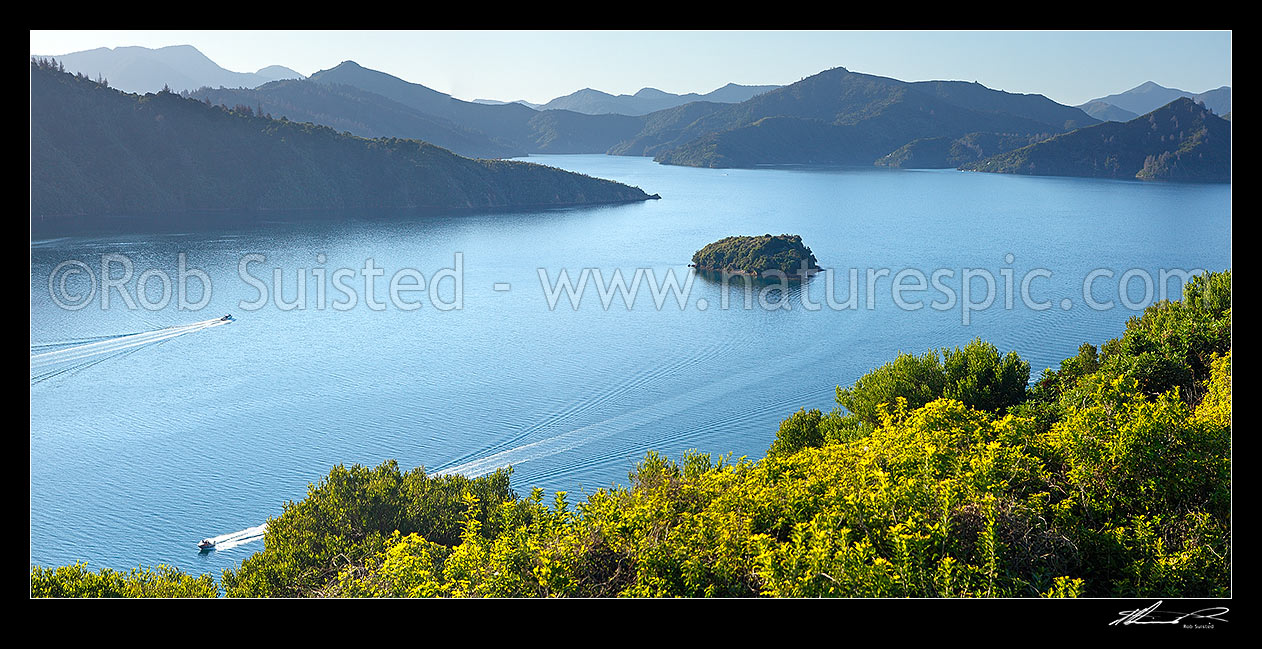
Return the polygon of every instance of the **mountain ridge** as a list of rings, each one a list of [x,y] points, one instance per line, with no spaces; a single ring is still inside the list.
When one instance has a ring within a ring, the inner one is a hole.
[[[1009,135],[1051,135],[1080,125],[1098,122],[1078,109],[1061,105],[1041,95],[1022,95],[990,89],[979,84],[954,81],[905,82],[887,77],[856,73],[839,66],[738,104],[721,106],[672,131],[668,147],[657,141],[655,159],[661,163],[716,167],[745,167],[763,164],[869,164],[915,139],[930,137],[960,137],[973,132],[991,132]]]
[[[312,122],[367,138],[392,137],[422,140],[468,157],[489,158],[503,158],[525,156],[527,151],[522,147],[495,140],[478,131],[463,127],[445,118],[436,117],[377,94],[346,85],[321,83],[305,79],[274,81],[252,89],[201,88],[184,96],[228,107],[243,105],[253,108],[258,112],[301,122]]]
[[[126,92],[140,93],[157,92],[167,87],[175,91],[192,90],[202,87],[253,87],[284,78],[304,78],[300,73],[279,65],[269,65],[255,72],[237,72],[224,69],[192,45],[174,45],[158,48],[135,46],[105,47],[53,56],[34,55],[36,59],[56,59],[71,73],[81,73],[92,79],[103,78],[112,86]]]
[[[1219,117],[1231,112],[1231,86],[1224,86],[1199,93],[1195,93],[1175,88],[1168,88],[1151,81],[1147,81],[1126,91],[1094,99],[1080,106],[1080,108],[1098,102],[1110,105],[1138,116],[1144,115],[1168,104],[1179,97],[1187,97],[1204,104]]]
[[[643,88],[631,95],[623,94],[615,95],[591,88],[585,88],[549,101],[541,106],[539,110],[562,109],[589,114],[620,114],[632,116],[640,116],[697,101],[720,103],[739,103],[759,94],[781,87],[773,85],[751,86],[729,83],[708,93],[695,93],[675,94],[648,87]]]
[[[482,133],[493,140],[530,153],[602,153],[639,132],[642,126],[643,117],[612,114],[592,115],[563,110],[535,110],[517,103],[491,104],[463,101],[422,85],[407,81],[384,72],[365,68],[352,61],[346,61],[331,69],[314,73],[309,79],[319,83],[348,85],[382,96],[427,114]]]

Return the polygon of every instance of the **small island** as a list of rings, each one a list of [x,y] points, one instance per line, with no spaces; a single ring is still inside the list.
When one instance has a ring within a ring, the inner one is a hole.
[[[736,236],[728,237],[707,245],[693,255],[691,266],[699,270],[758,276],[772,274],[798,278],[820,271],[816,258],[808,247],[804,245],[800,235],[783,234],[778,236],[766,234],[761,236]]]

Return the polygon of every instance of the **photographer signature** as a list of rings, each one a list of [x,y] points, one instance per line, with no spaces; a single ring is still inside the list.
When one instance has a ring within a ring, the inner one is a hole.
[[[1203,609],[1190,613],[1183,613],[1171,611],[1157,611],[1164,601],[1158,601],[1147,608],[1121,612],[1122,617],[1109,623],[1110,625],[1153,624],[1178,624],[1189,618],[1224,622],[1229,621],[1221,616],[1230,610],[1225,607],[1212,607]]]

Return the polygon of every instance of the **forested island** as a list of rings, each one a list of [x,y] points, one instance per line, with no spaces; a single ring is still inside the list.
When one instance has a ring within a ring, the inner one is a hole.
[[[85,77],[65,73],[53,61],[31,60],[31,222],[36,231],[73,226],[88,216],[160,214],[172,220],[182,213],[239,210],[472,209],[585,205],[640,201],[651,198],[638,188],[540,165],[514,161],[469,159],[423,141],[395,138],[365,139],[322,126],[260,115],[250,105],[220,106],[167,92],[138,95],[123,93]]]
[[[1192,278],[1179,302],[1158,302],[1128,322],[1120,337],[1081,350],[1031,383],[1029,363],[979,340],[962,347],[901,355],[836,392],[837,409],[800,411],[783,421],[765,458],[754,461],[692,453],[673,461],[650,452],[629,474],[629,484],[597,491],[575,505],[563,491],[546,504],[539,488],[520,498],[509,486],[510,469],[475,478],[428,475],[423,467],[403,472],[392,460],[375,468],[338,466],[268,523],[263,549],[217,580],[164,567],[93,571],[85,564],[31,570],[31,595],[42,597],[217,596],[220,585],[228,596],[367,597],[723,596],[816,597],[1226,597],[1231,595],[1231,273],[1227,271]]]
[[[757,276],[776,274],[788,276],[801,276],[820,270],[817,261],[810,249],[804,245],[800,235],[783,234],[776,236],[767,234],[760,236],[737,236],[727,237],[704,247],[692,255],[692,264],[697,270]]]

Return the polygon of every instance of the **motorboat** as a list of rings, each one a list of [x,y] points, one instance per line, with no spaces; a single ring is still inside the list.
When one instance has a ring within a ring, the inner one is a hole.
[[[197,547],[201,550],[209,550],[214,548],[216,543],[213,539],[203,539],[198,543]]]

